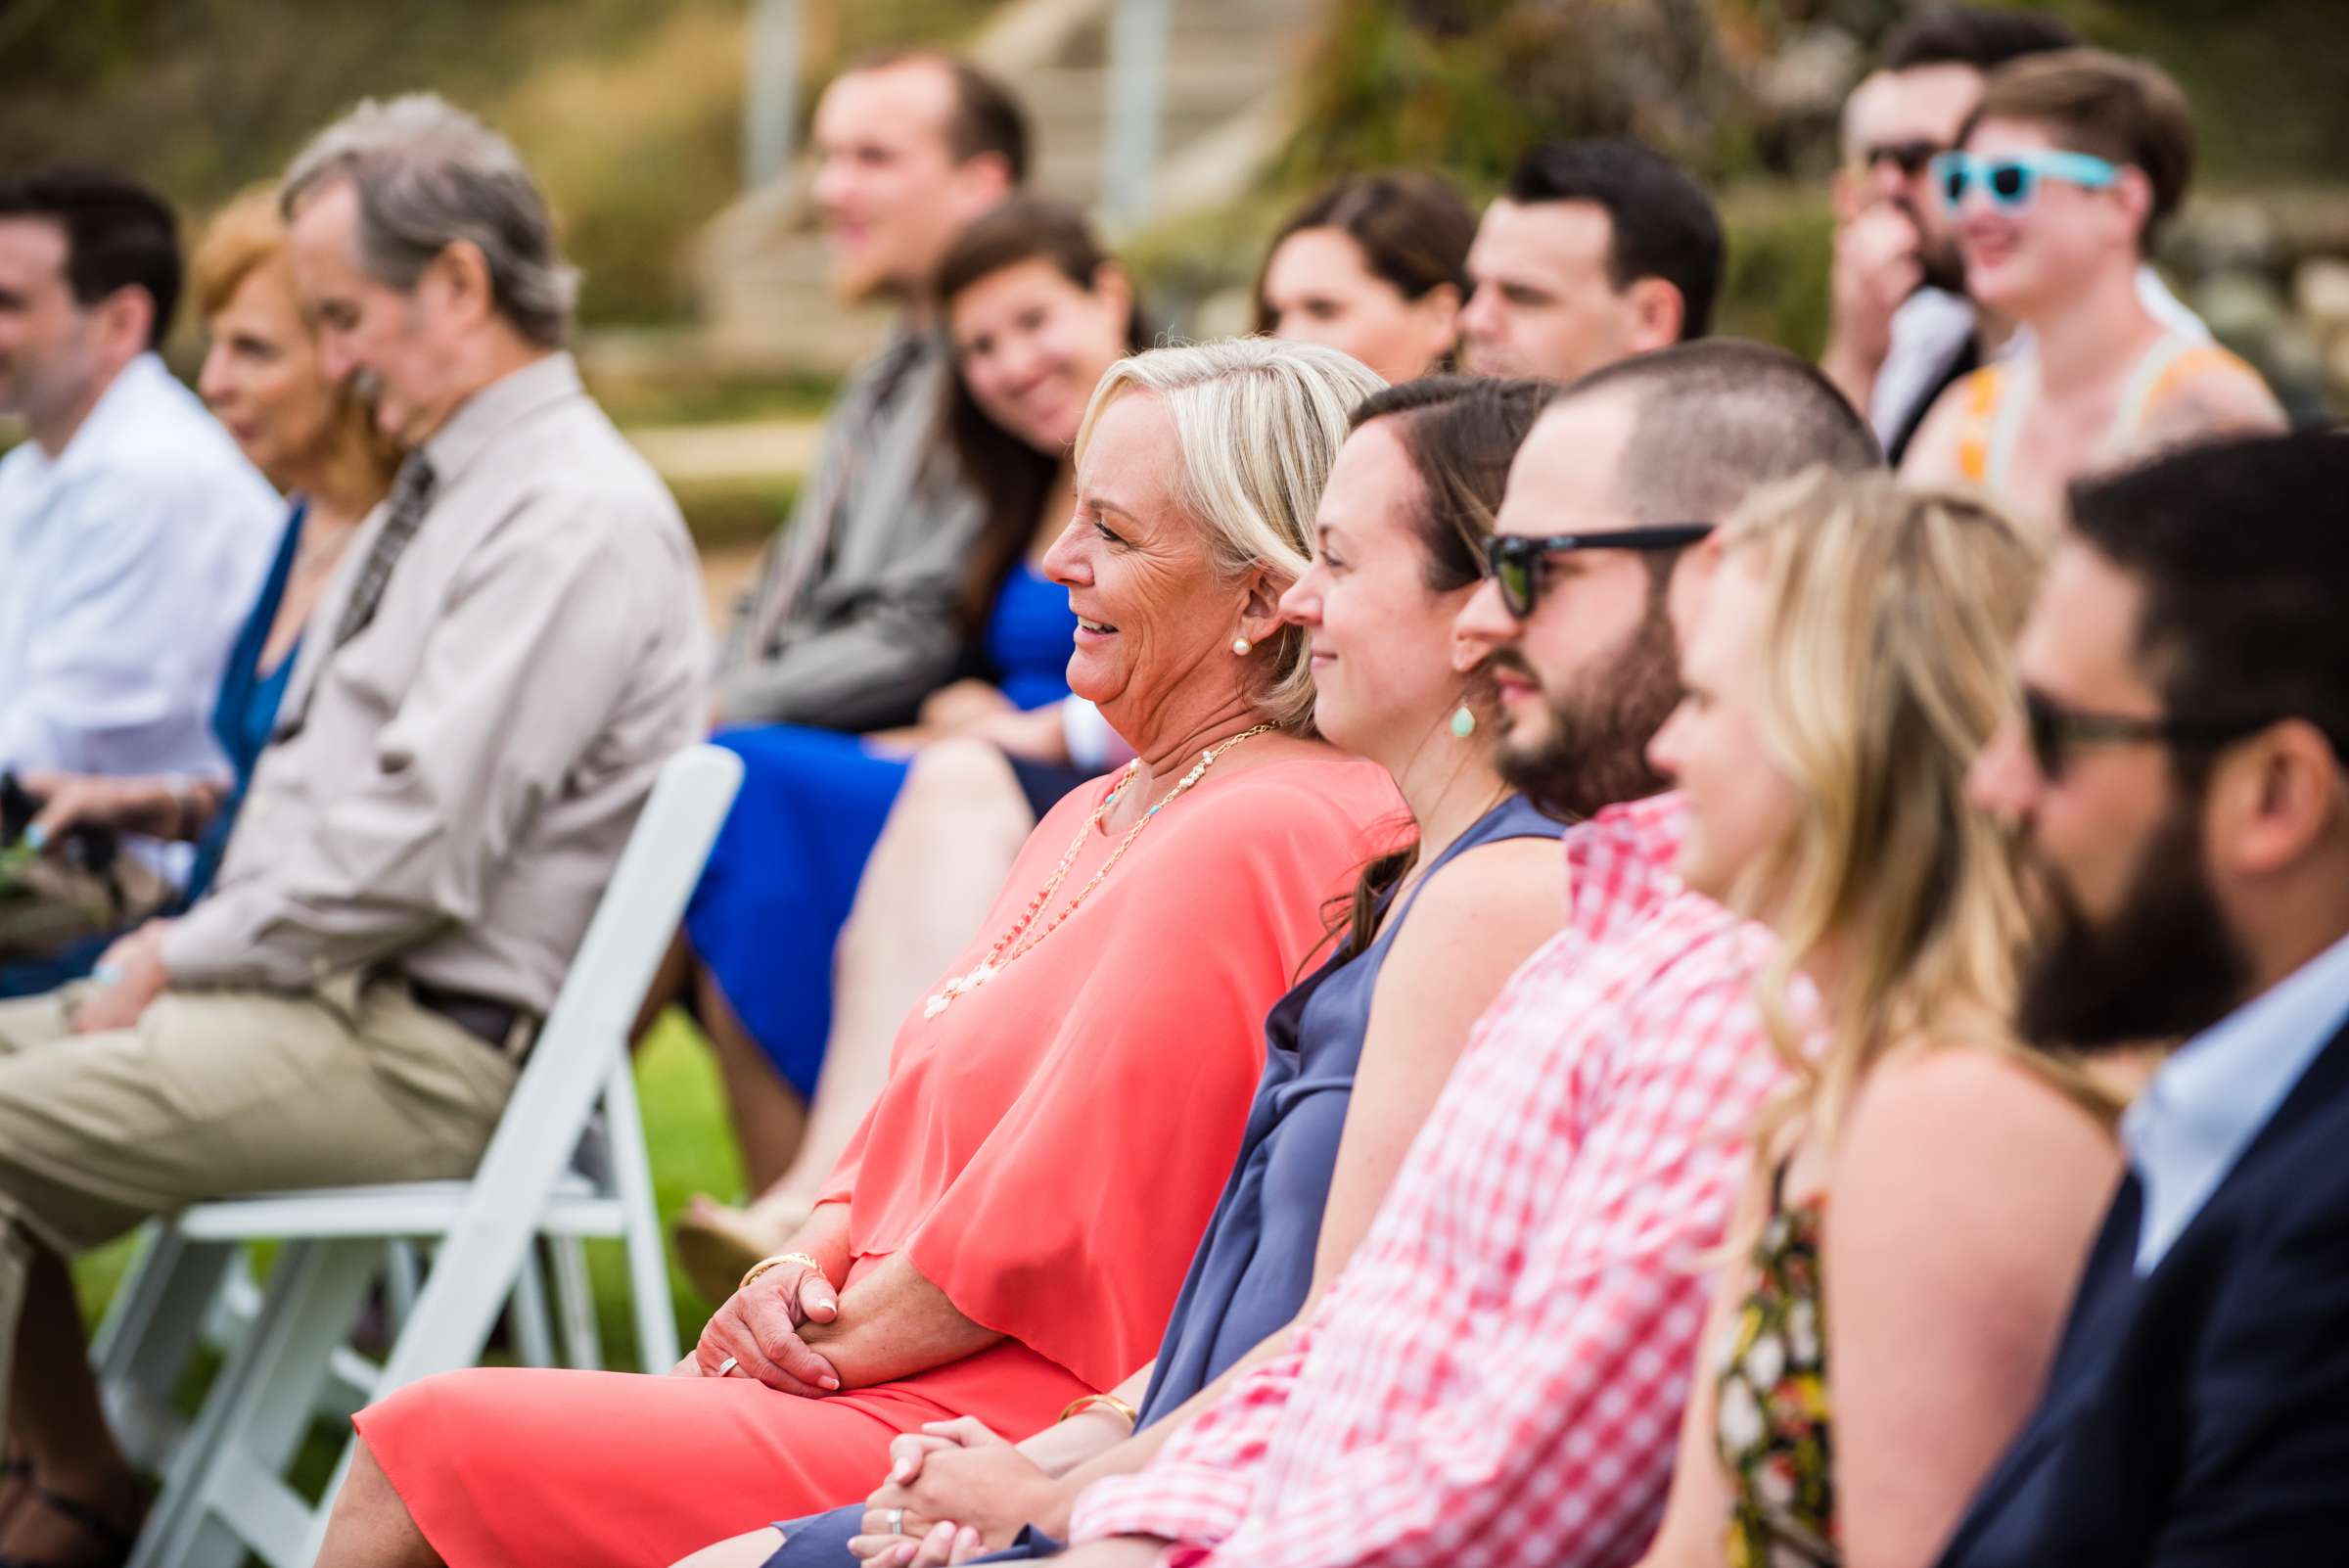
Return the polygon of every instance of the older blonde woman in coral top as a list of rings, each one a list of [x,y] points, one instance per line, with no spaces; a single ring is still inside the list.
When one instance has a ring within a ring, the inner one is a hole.
[[[1386,772],[1314,740],[1307,638],[1279,616],[1279,596],[1310,564],[1309,527],[1354,405],[1379,385],[1372,373],[1327,347],[1250,341],[1156,350],[1118,363],[1095,392],[1077,447],[1075,515],[1044,562],[1081,620],[1068,674],[1139,754],[1127,770],[1073,795],[1039,823],[976,939],[904,1019],[887,1085],[806,1223],[718,1312],[673,1376],[487,1368],[425,1380],[359,1415],[362,1446],[319,1562],[330,1568],[420,1564],[629,1565],[669,1561],[708,1542],[864,1495],[898,1434],[965,1413],[998,1430],[1032,1430],[1118,1383],[1150,1357],[1237,1147],[1263,1059],[1263,1018],[1324,934],[1322,907],[1372,852],[1402,805]]]

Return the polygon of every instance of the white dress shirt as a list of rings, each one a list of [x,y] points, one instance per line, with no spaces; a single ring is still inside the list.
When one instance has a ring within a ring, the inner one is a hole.
[[[208,724],[224,658],[274,555],[286,506],[193,394],[150,352],[123,368],[56,458],[28,439],[0,459],[0,766],[121,774],[225,771]]]
[[[2135,1267],[2141,1277],[2152,1270],[2316,1059],[2349,1020],[2349,938],[2343,938],[2277,985],[2189,1040],[2164,1063],[2122,1120],[2122,1139],[2142,1190],[2142,1215]]]

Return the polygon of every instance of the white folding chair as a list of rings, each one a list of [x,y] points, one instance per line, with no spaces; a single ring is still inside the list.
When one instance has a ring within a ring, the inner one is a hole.
[[[351,1455],[348,1442],[322,1500],[313,1507],[282,1476],[317,1410],[475,1363],[508,1297],[517,1297],[517,1321],[545,1321],[533,1242],[547,1237],[570,1348],[591,1363],[595,1352],[579,1239],[620,1238],[624,1244],[641,1366],[664,1370],[680,1355],[627,1046],[629,1029],[741,780],[740,759],[718,747],[695,746],[665,763],[474,1178],[258,1195],[196,1205],[166,1223],[120,1290],[93,1353],[110,1411],[132,1450],[161,1459],[163,1486],[131,1561],[135,1568],[235,1568],[248,1548],[275,1568],[309,1568]],[[282,1243],[279,1257],[232,1348],[193,1423],[176,1435],[165,1412],[240,1248],[267,1239]],[[379,1370],[343,1344],[371,1282],[387,1270],[388,1241],[430,1238],[432,1262]]]

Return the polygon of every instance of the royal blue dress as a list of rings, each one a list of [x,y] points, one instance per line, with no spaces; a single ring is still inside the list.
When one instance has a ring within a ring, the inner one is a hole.
[[[739,1021],[802,1098],[812,1097],[831,1023],[834,949],[867,860],[910,766],[906,759],[877,755],[856,735],[796,725],[760,725],[722,730],[713,739],[743,759],[745,777],[686,914],[687,937]],[[1075,624],[1065,592],[1023,561],[1000,588],[985,633],[984,652],[992,680],[1017,707],[1030,710],[1064,698]]]
[[[1335,955],[1279,1000],[1267,1018],[1267,1061],[1232,1174],[1205,1231],[1162,1342],[1137,1425],[1149,1425],[1191,1399],[1257,1344],[1291,1320],[1306,1301],[1340,1141],[1380,971],[1416,899],[1416,889],[1360,954]],[[846,1542],[860,1531],[862,1502],[780,1526],[788,1538],[766,1568],[846,1568],[854,1562]],[[1504,839],[1561,836],[1565,827],[1518,796],[1509,797],[1465,830],[1432,864],[1430,874],[1468,850]],[[1014,1560],[1052,1554],[1058,1545],[1032,1531],[1010,1549],[982,1560]]]
[[[292,506],[273,564],[229,654],[209,724],[230,765],[232,776],[228,790],[199,842],[185,889],[171,911],[184,910],[204,894],[214,875],[253,770],[275,725],[277,712],[299,649],[299,641],[269,671],[260,669],[260,660],[287,587],[302,530],[307,504],[298,498]],[[58,956],[0,966],[0,997],[40,994],[87,975],[102,953],[122,932],[84,940]]]

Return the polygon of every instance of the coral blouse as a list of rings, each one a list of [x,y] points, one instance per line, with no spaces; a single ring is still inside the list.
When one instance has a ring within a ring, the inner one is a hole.
[[[1325,938],[1324,908],[1392,833],[1402,803],[1382,768],[1333,758],[1285,761],[1207,780],[1153,820],[1115,868],[1056,931],[933,1017],[914,1007],[895,1043],[889,1084],[837,1166],[824,1197],[851,1203],[852,1276],[898,1249],[969,1318],[1046,1358],[1093,1389],[1111,1388],[1152,1357],[1193,1250],[1231,1165],[1262,1066],[1265,1017]],[[1031,836],[975,942],[948,972],[966,974],[1028,905],[1110,786],[1104,779],[1063,800]],[[1037,925],[1051,921],[1108,859],[1122,835],[1091,830]]]

